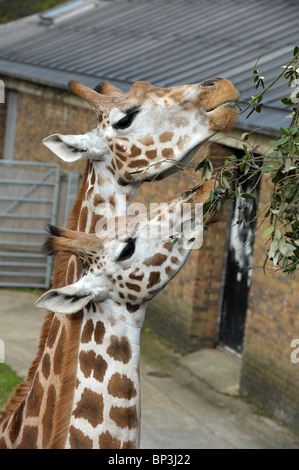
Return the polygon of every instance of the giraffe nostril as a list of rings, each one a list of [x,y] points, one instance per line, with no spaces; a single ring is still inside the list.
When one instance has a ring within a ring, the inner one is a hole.
[[[223,79],[217,77],[217,78],[208,79],[202,82],[201,85],[202,86],[206,87],[210,87],[215,85],[220,81]]]

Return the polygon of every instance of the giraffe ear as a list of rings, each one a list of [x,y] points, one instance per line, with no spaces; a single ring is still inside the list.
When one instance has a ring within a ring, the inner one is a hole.
[[[95,280],[94,276],[87,275],[84,276],[75,283],[58,289],[52,289],[44,294],[36,301],[35,306],[39,308],[43,308],[62,314],[74,314],[83,308],[92,300],[99,300],[105,297],[104,289],[99,287]]]
[[[66,162],[74,162],[84,158],[85,157],[89,157],[96,160],[101,160],[108,148],[107,143],[99,134],[92,131],[88,132],[89,133],[78,135],[70,135],[54,134],[47,137],[43,140],[43,144],[53,152],[53,153]]]

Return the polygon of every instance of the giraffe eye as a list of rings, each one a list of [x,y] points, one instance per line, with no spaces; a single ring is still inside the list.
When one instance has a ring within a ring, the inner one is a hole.
[[[134,239],[129,239],[126,243],[125,247],[123,249],[117,259],[117,261],[121,261],[125,260],[129,258],[134,254],[135,250],[135,244],[136,240]]]
[[[134,111],[131,111],[127,113],[124,117],[114,124],[113,125],[112,127],[117,130],[120,129],[125,129],[131,126],[132,123],[139,111],[139,110],[134,109]]]

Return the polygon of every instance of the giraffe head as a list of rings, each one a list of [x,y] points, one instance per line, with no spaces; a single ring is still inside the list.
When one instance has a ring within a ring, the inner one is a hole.
[[[50,290],[37,301],[36,305],[42,308],[51,309],[59,313],[72,314],[83,308],[91,301],[100,302],[110,299],[122,306],[130,313],[136,312],[141,304],[150,300],[161,291],[183,266],[189,255],[194,243],[194,227],[191,236],[187,225],[194,216],[197,203],[200,207],[208,198],[214,183],[212,180],[205,182],[193,192],[189,191],[178,198],[162,205],[153,213],[140,216],[124,216],[113,219],[116,224],[116,233],[112,239],[108,231],[99,235],[90,234],[52,227],[50,231],[51,235],[45,243],[45,253],[54,254],[62,251],[72,253],[78,257],[82,265],[81,277],[76,283],[57,289]],[[197,234],[203,229],[200,224],[195,230]],[[190,211],[181,211],[187,204]],[[184,229],[181,233],[182,223],[186,224]],[[177,238],[176,244],[172,242]]]
[[[97,114],[97,122],[95,128],[83,135],[68,135],[54,134],[43,140],[44,144],[64,161],[72,162],[87,157],[93,160],[104,161],[120,181],[133,184],[158,177],[162,178],[177,170],[179,166],[191,160],[202,143],[218,131],[227,131],[232,129],[236,123],[238,116],[235,103],[239,95],[232,83],[225,79],[215,78],[196,84],[179,86],[168,88],[162,88],[143,81],[137,81],[126,94],[106,81],[93,90],[75,81],[69,83],[70,92],[88,102]]]

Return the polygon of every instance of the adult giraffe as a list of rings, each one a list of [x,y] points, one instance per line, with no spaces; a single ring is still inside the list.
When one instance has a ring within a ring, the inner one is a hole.
[[[107,203],[115,207],[115,215],[124,215],[140,184],[156,177],[166,176],[171,172],[176,170],[178,165],[190,160],[203,142],[219,130],[229,130],[235,125],[237,118],[234,102],[238,97],[238,92],[228,80],[213,79],[194,85],[188,85],[169,88],[159,88],[145,82],[136,82],[126,94],[106,82],[94,91],[76,82],[71,82],[69,86],[72,93],[88,101],[97,114],[97,123],[94,129],[84,135],[74,136],[56,134],[45,139],[44,143],[63,160],[71,162],[83,158],[88,157],[81,185],[68,222],[68,229],[94,233],[97,222],[106,214]],[[0,424],[3,430],[10,416],[14,413],[16,428],[18,424],[18,417],[22,416],[25,402],[40,397],[41,388],[37,377],[44,366],[47,350],[59,355],[61,363],[65,361],[75,365],[78,358],[78,340],[80,336],[84,311],[70,318],[53,312],[48,313],[42,328],[38,353],[29,370],[26,382],[17,388],[15,393],[6,408]],[[55,415],[71,409],[73,398],[73,387],[67,386],[72,378],[69,373],[60,377],[66,369],[51,367],[48,374],[43,374],[43,393],[42,402],[53,402],[53,386],[58,380],[61,385],[56,392],[58,397],[55,401]],[[62,253],[57,256],[54,268],[54,289],[72,283],[79,277],[79,265],[75,256],[68,253]],[[55,436],[55,425],[45,426],[46,432],[38,436],[37,441],[40,448],[63,447],[64,441]],[[45,410],[50,408],[44,406],[44,420],[52,420]],[[30,446],[30,441],[22,440],[23,447]],[[60,347],[53,349],[54,343]]]
[[[65,330],[63,326],[58,341],[54,337],[48,345],[34,380],[36,385],[18,410],[10,417],[0,439],[1,446],[20,448],[26,447],[37,448],[52,435],[52,446],[80,449],[138,448],[140,440],[140,381],[139,376],[140,344],[140,332],[144,318],[147,303],[158,294],[179,271],[186,261],[195,241],[196,235],[201,235],[202,227],[199,220],[197,227],[187,226],[196,209],[196,203],[203,203],[207,200],[214,185],[214,181],[206,181],[193,192],[189,191],[175,200],[162,204],[154,211],[136,216],[125,216],[110,220],[109,229],[96,235],[50,227],[51,236],[45,243],[45,251],[52,255],[62,251],[74,254],[81,261],[82,271],[80,279],[75,283],[48,291],[35,304],[40,307],[52,309],[62,316],[73,318],[84,308],[81,334],[73,338],[78,352],[78,359],[74,364],[68,360],[63,360]],[[52,383],[47,398],[44,394],[44,383],[52,369],[56,369],[56,382]],[[57,403],[61,387],[72,400],[70,409]],[[70,375],[68,384],[61,383],[63,377]],[[181,234],[180,229],[182,222],[185,227]],[[187,203],[191,209],[186,213]],[[178,241],[172,243],[174,236]]]

